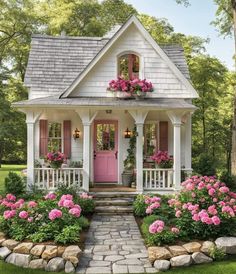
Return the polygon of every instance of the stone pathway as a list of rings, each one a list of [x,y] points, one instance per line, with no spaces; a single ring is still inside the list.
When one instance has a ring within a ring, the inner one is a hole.
[[[117,215],[113,216],[105,215],[94,215],[90,227],[85,244],[85,249],[76,272],[76,273],[87,274],[96,274],[103,273],[101,274],[112,273],[157,273],[156,269],[152,267],[148,259],[147,250],[145,246],[137,224],[133,215]]]

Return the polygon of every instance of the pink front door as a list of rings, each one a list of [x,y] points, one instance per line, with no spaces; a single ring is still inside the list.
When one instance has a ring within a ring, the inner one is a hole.
[[[98,120],[100,121],[95,121],[94,126],[94,178],[95,182],[117,182],[118,178],[118,146],[117,121],[107,120]]]

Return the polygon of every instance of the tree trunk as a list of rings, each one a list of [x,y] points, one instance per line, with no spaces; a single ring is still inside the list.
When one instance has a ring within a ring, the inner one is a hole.
[[[236,175],[236,87],[234,87],[235,93],[234,92],[233,110],[232,136],[232,142],[231,159],[231,171],[232,175]],[[234,25],[233,23],[234,33],[235,51],[236,54],[236,0],[231,0],[231,2],[233,10],[233,19]],[[235,60],[235,71],[236,69],[236,58]]]

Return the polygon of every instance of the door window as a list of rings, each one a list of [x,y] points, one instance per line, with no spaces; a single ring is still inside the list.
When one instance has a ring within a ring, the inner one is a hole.
[[[99,151],[113,151],[115,148],[115,126],[114,124],[104,123],[99,123],[97,124],[96,133],[96,150]]]

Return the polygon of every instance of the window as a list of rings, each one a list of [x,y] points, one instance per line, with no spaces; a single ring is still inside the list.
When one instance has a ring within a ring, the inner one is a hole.
[[[62,130],[61,123],[51,122],[49,122],[48,125],[48,151],[61,151],[62,149]]]
[[[96,132],[97,136],[96,150],[99,151],[110,151],[114,150],[115,146],[115,125],[113,124],[108,124],[102,123],[104,124],[97,124]]]
[[[138,78],[139,78],[139,71],[140,63],[139,58],[137,55],[133,54],[126,54],[121,56],[120,56],[118,60],[118,72],[119,76],[127,80]]]
[[[144,125],[144,156],[147,158],[153,155],[157,149],[158,148],[157,135],[157,124],[155,123],[149,123]]]

